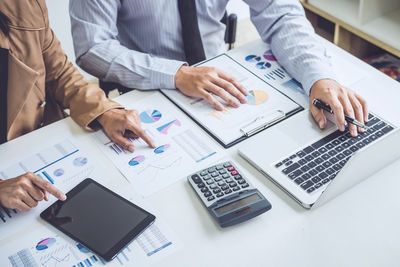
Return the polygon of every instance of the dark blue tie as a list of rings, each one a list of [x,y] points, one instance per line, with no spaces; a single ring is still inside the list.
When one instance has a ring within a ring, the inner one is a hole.
[[[206,59],[206,58],[199,29],[197,14],[196,4],[196,0],[178,0],[178,6],[181,20],[182,28],[182,35],[186,60],[190,65],[195,64]]]

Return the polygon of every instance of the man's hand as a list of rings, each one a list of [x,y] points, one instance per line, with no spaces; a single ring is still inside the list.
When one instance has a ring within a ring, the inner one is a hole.
[[[135,148],[133,144],[128,141],[125,137],[134,138],[142,138],[150,147],[154,148],[155,146],[153,142],[149,136],[145,132],[141,127],[141,123],[139,115],[136,110],[113,109],[106,112],[97,118],[98,121],[102,126],[105,132],[111,140],[121,146],[128,151],[133,152]]]
[[[212,95],[217,95],[233,107],[239,107],[240,103],[244,104],[247,102],[246,98],[247,92],[245,88],[241,85],[231,76],[215,68],[209,67],[196,67],[182,66],[175,75],[175,85],[182,93],[189,96],[201,98],[207,101],[214,106],[217,110],[222,111],[224,106]]]
[[[323,111],[314,106],[311,102],[315,99],[318,99],[328,104],[331,108],[333,110],[337,126],[341,132],[345,130],[345,120],[344,116],[345,114],[352,118],[354,118],[360,122],[363,123],[368,121],[368,108],[365,100],[353,91],[342,86],[334,80],[328,79],[323,79],[318,81],[312,86],[310,96],[310,111],[321,129],[325,128],[327,121]],[[350,133],[353,137],[357,136],[357,132],[364,132],[364,129],[358,127],[353,124],[348,124]]]
[[[60,191],[50,183],[42,179],[36,175],[32,173],[27,173],[22,175],[15,178],[0,181],[0,204],[7,208],[13,209],[17,209],[21,211],[27,211],[32,208],[37,206],[39,201],[48,200],[46,191],[53,195],[57,198],[63,201],[66,200],[66,196]]]

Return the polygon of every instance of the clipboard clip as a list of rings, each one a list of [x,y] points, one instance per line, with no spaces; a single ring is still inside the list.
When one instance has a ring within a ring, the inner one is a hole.
[[[286,116],[285,112],[281,110],[277,110],[277,111],[270,113],[266,115],[260,116],[254,119],[254,120],[240,128],[240,130],[244,135],[248,137],[253,135],[284,119]]]

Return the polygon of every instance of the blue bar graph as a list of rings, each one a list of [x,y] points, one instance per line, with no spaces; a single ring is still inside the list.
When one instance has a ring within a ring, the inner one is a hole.
[[[54,184],[54,181],[46,171],[43,171],[42,174],[48,179],[51,184]]]

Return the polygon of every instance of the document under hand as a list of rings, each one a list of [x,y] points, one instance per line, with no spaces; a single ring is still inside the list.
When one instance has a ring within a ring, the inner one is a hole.
[[[241,84],[245,87],[248,93],[246,104],[242,104],[239,108],[234,108],[230,106],[221,99],[217,97],[219,101],[224,104],[224,111],[216,111],[209,103],[201,99],[192,98],[184,95],[177,90],[162,90],[173,102],[179,106],[200,125],[205,129],[225,147],[231,146],[255,133],[296,112],[302,110],[302,107],[267,83],[256,76],[251,72],[227,55],[223,54],[198,65],[201,66],[216,67],[232,76]]]

